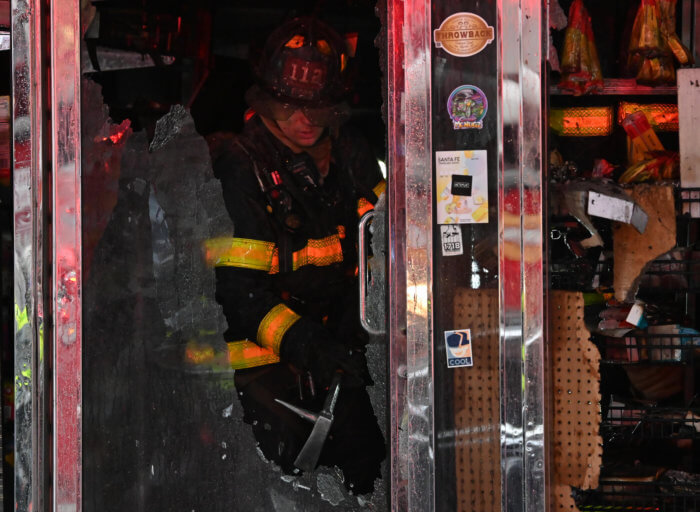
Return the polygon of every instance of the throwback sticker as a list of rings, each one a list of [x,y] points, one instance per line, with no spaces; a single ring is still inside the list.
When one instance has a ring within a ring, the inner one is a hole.
[[[494,28],[488,25],[484,19],[474,13],[460,12],[452,15],[445,19],[438,29],[434,30],[434,43],[437,48],[443,48],[447,53],[459,57],[468,57],[478,53],[494,40]]]
[[[454,256],[463,254],[463,243],[461,227],[456,224],[452,224],[448,225],[440,225],[441,236],[442,252],[443,256]]]
[[[437,223],[441,225],[446,224],[457,224],[488,223],[488,193],[487,150],[475,150],[473,151],[436,151],[436,167]]]
[[[450,95],[447,102],[447,109],[449,117],[452,119],[454,129],[483,129],[483,119],[484,119],[488,110],[488,103],[487,98],[483,91],[477,87],[472,85],[462,85],[454,90]]]
[[[448,368],[462,367],[469,366],[473,366],[473,361],[470,329],[460,329],[462,330],[445,331],[445,339],[447,358],[447,364]]]

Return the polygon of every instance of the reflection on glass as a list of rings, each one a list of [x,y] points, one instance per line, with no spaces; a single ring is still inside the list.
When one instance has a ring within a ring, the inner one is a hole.
[[[275,70],[282,75],[261,76],[246,98],[258,113],[248,115],[243,133],[219,132],[202,138],[188,109],[176,104],[168,109],[154,100],[140,98],[144,111],[131,104],[133,117],[115,123],[109,116],[102,97],[113,102],[111,116],[119,115],[115,96],[145,89],[143,76],[157,76],[150,67],[108,76],[94,75],[105,87],[85,78],[82,87],[83,146],[84,372],[83,474],[85,511],[222,510],[351,510],[386,507],[384,419],[385,347],[370,342],[359,326],[356,268],[357,221],[363,212],[372,208],[385,187],[376,156],[365,139],[343,124],[350,112],[342,101],[350,86],[342,72],[351,60],[345,41],[315,20],[273,33],[271,44],[283,49]],[[125,15],[102,3],[100,33],[85,48],[93,73],[106,52],[91,52],[90,44],[138,45],[138,39],[122,37],[107,17]],[[180,61],[160,63],[155,51],[151,57],[160,73],[176,73]],[[300,102],[315,98],[300,109],[276,96],[279,91]],[[128,76],[135,80],[120,90],[109,80]],[[161,82],[147,92],[155,97],[163,93]]]
[[[356,228],[359,216],[372,209],[385,184],[365,140],[347,131],[342,123],[348,112],[343,100],[350,78],[346,43],[328,25],[306,16],[286,23],[270,34],[257,67],[257,81],[245,95],[252,108],[242,134],[221,148],[214,160],[215,174],[222,182],[224,202],[234,224],[233,238],[218,244],[212,263],[216,266],[217,296],[228,322],[227,341],[234,344],[252,341],[278,359],[278,363],[261,365],[257,361],[239,360],[235,380],[246,423],[250,423],[262,454],[290,475],[313,470],[317,464],[341,469],[346,490],[359,494],[372,493],[385,454],[384,441],[365,388],[372,383],[366,360],[367,336],[358,323]]]
[[[501,403],[499,379],[499,295],[502,284],[499,269],[499,152],[500,121],[512,115],[502,105],[499,89],[499,44],[473,45],[475,41],[459,40],[462,49],[483,47],[475,53],[464,56],[453,55],[433,42],[432,65],[432,106],[435,195],[433,203],[440,214],[440,205],[448,205],[434,227],[435,339],[433,350],[435,379],[436,494],[440,497],[435,510],[459,510],[500,511],[502,482],[500,425]],[[437,30],[448,17],[461,13],[465,24],[477,16],[489,27],[493,27],[495,42],[500,40],[498,21],[500,3],[477,3],[466,9],[459,1],[432,2],[432,29]],[[480,166],[475,165],[477,155],[480,159]],[[507,98],[510,90],[503,90]]]

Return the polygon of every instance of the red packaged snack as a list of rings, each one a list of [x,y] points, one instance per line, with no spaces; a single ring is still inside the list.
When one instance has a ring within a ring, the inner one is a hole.
[[[564,47],[562,53],[562,79],[559,85],[561,89],[570,91],[577,95],[595,92],[603,88],[603,78],[592,28],[591,19],[584,5],[582,0],[574,0],[569,10],[569,23],[565,33]]]

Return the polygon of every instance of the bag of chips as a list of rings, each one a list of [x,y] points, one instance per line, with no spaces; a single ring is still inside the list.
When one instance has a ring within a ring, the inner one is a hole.
[[[603,88],[603,78],[592,28],[591,19],[584,5],[582,0],[574,0],[569,10],[569,23],[565,33],[561,67],[562,79],[559,85],[561,89],[570,91],[577,95],[595,92]]]
[[[693,58],[689,49],[683,45],[675,31],[676,27],[676,8],[677,0],[657,0],[661,17],[661,34],[668,48],[678,62],[681,66],[686,65],[693,64]]]
[[[679,175],[680,165],[679,155],[677,152],[665,151],[653,152],[648,154],[648,159],[630,165],[620,177],[618,181],[623,184],[650,181],[654,181],[678,179]]]
[[[674,59],[681,65],[692,63],[692,57],[688,49],[682,44],[675,31],[675,16],[677,0],[642,0],[636,15],[630,39],[627,65],[630,72],[636,76],[637,82],[650,85],[655,85],[675,83],[676,77]]]

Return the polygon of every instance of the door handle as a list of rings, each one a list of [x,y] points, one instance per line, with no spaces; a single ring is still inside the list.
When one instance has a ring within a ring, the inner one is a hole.
[[[359,229],[358,240],[359,249],[358,254],[359,304],[359,312],[361,325],[369,334],[376,335],[384,335],[385,331],[372,326],[367,316],[367,296],[369,275],[368,270],[368,241],[367,232],[369,228],[370,222],[375,216],[374,210],[370,210],[362,216],[359,222],[358,229]]]

